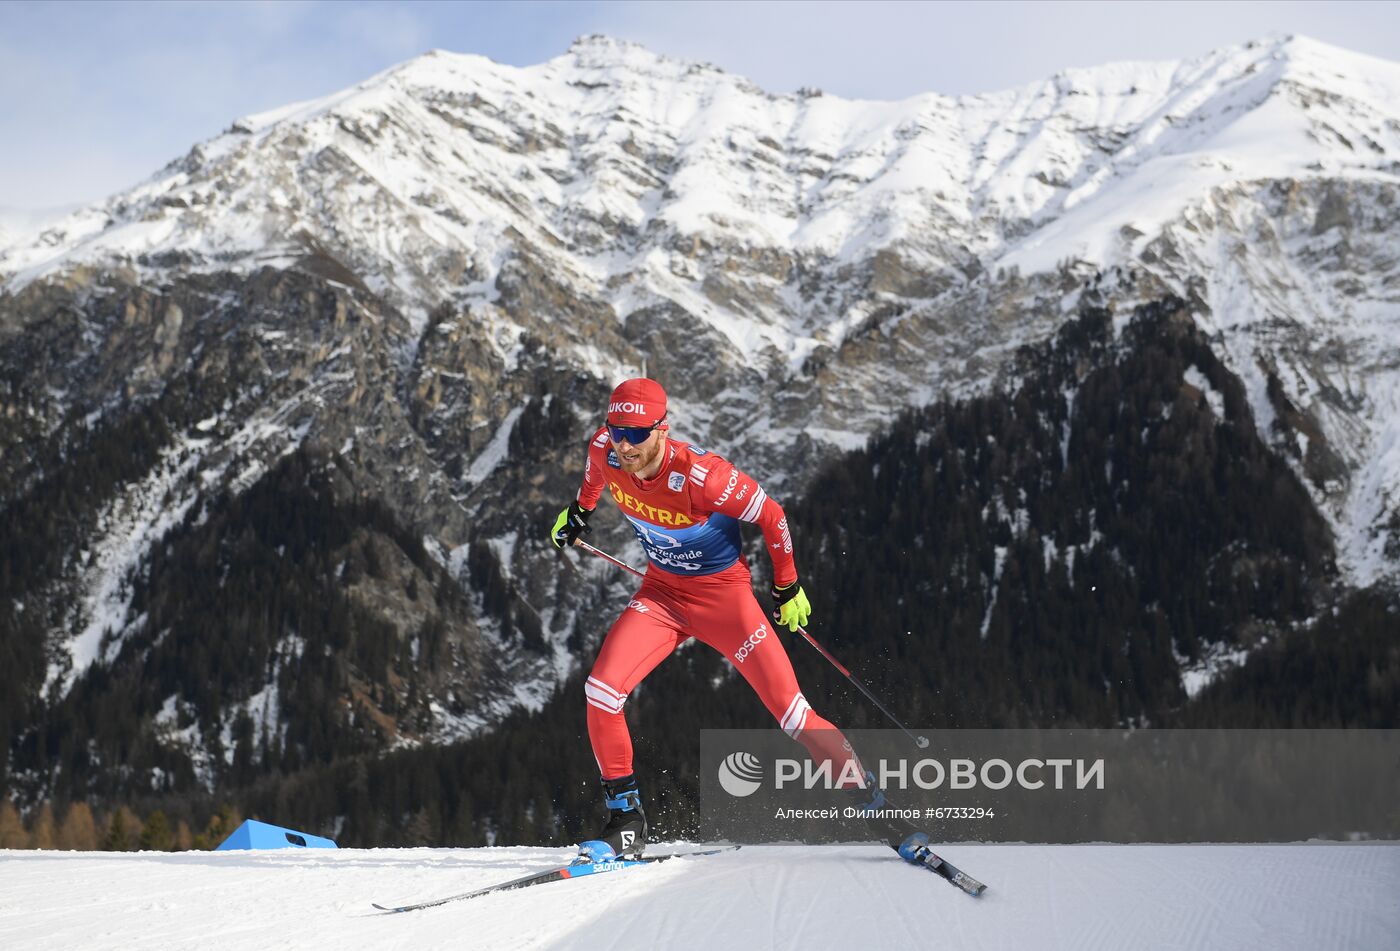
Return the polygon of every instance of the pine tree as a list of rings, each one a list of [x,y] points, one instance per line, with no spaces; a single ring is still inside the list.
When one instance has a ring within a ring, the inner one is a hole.
[[[156,810],[148,816],[142,830],[139,841],[139,848],[143,851],[170,851],[173,845],[173,838],[167,818],[162,810]]]
[[[121,805],[111,814],[101,846],[102,851],[131,851],[133,847],[133,838],[141,825],[139,820],[129,807]]]

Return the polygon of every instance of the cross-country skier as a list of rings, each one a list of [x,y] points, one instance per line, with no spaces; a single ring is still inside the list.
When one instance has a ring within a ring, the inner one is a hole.
[[[595,861],[642,854],[647,826],[633,770],[633,749],[623,709],[629,693],[660,663],[692,635],[725,655],[750,685],[785,732],[805,745],[817,763],[832,763],[833,775],[864,775],[842,733],[814,711],[799,688],[790,660],[772,622],[793,632],[808,621],[812,609],[795,567],[791,537],[783,510],[756,481],[720,456],[668,436],[666,393],[657,381],[641,378],[624,381],[612,392],[605,423],[590,440],[582,485],[575,500],[555,518],[551,539],[561,550],[590,529],[589,519],[602,493],[609,493],[633,527],[650,562],[642,585],[606,635],[585,686],[589,737],[600,771],[609,818],[600,835],[580,845],[580,858]],[[753,596],[749,567],[741,552],[739,522],[758,524],[773,564],[773,619],[768,617]]]

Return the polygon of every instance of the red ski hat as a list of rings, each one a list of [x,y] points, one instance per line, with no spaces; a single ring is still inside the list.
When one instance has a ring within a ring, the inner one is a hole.
[[[609,425],[631,427],[650,427],[660,421],[667,411],[667,399],[665,391],[659,383],[649,378],[634,378],[624,381],[615,388],[610,397],[606,420]]]

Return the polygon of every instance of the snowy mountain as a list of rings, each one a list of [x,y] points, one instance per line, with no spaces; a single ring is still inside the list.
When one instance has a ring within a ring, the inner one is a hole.
[[[585,37],[558,59],[524,69],[437,50],[328,97],[241,119],[132,189],[27,234],[0,237],[0,501],[44,529],[44,558],[17,555],[1,607],[6,625],[44,643],[24,670],[51,704],[74,695],[91,669],[175,649],[205,657],[190,616],[161,601],[181,569],[206,562],[224,590],[233,538],[259,558],[311,552],[285,569],[309,604],[322,558],[348,591],[346,610],[387,626],[336,679],[357,724],[404,746],[456,737],[546,698],[604,623],[624,583],[589,565],[591,585],[568,585],[536,544],[542,516],[575,488],[578,446],[613,381],[645,368],[668,385],[679,435],[740,456],[777,493],[797,492],[834,450],[857,447],[902,409],[1015,383],[1017,347],[1049,339],[1081,305],[1104,306],[1125,320],[1134,305],[1178,294],[1244,388],[1261,432],[1296,471],[1336,534],[1345,579],[1358,586],[1400,578],[1400,209],[1400,66],[1295,37],[1271,38],[1187,61],[1066,70],[1043,82],[983,96],[852,102],[812,91],[776,96],[710,66],[668,59],[604,37]],[[234,763],[240,733],[284,743],[289,672],[306,656],[304,627],[333,632],[340,623],[299,613],[283,638],[255,650],[237,681],[194,689],[153,679],[142,718],[168,742]],[[339,520],[373,499],[388,513],[376,526],[303,545],[270,492],[294,477]],[[419,690],[399,675],[435,644],[438,668]],[[265,591],[269,580],[252,570],[228,583]],[[233,624],[238,611],[223,602],[205,608]]]
[[[641,355],[679,391],[688,431],[719,446],[777,430],[843,446],[858,445],[890,408],[992,381],[1012,343],[1045,335],[1057,322],[1058,264],[1078,275],[1131,264],[1138,279],[1109,288],[1119,306],[1158,284],[1198,295],[1198,315],[1252,386],[1255,415],[1272,420],[1281,395],[1309,421],[1279,442],[1309,468],[1318,498],[1347,542],[1347,564],[1359,584],[1395,573],[1387,525],[1400,502],[1400,460],[1395,455],[1393,199],[1400,145],[1400,67],[1294,36],[1247,44],[1190,61],[1074,69],[1017,90],[955,99],[929,94],[897,102],[847,101],[810,92],[778,97],[712,67],[662,58],[636,46],[589,36],[560,58],[525,70],[437,50],[332,96],[243,119],[141,184],[0,253],[11,294],[39,279],[95,265],[147,286],[189,271],[242,273],[330,256],[409,319],[401,344],[422,359],[420,386],[450,385],[453,354],[422,335],[435,308],[450,308],[447,324],[490,342],[509,371],[524,336],[541,335],[562,360],[604,381],[638,369]],[[559,293],[527,304],[511,286],[520,275],[547,276]],[[723,387],[685,379],[694,365],[712,366]],[[664,348],[646,345],[655,332],[672,338]],[[1019,269],[1024,285],[993,276]]]
[[[0,884],[12,899],[3,930],[16,947],[69,950],[146,945],[158,934],[164,948],[254,949],[274,944],[416,948],[558,949],[607,947],[888,948],[955,942],[958,948],[1123,949],[1390,949],[1400,926],[1394,895],[1400,884],[1400,848],[1392,844],[1260,846],[956,846],[945,850],[991,883],[983,897],[972,899],[924,871],[908,867],[877,846],[762,847],[506,892],[405,915],[381,915],[370,904],[448,896],[549,867],[568,858],[563,849],[526,848],[186,853],[0,853]],[[99,902],[65,896],[101,895]]]
[[[35,210],[9,207],[0,207],[0,249],[31,240],[53,223],[76,210],[72,207],[67,207]]]

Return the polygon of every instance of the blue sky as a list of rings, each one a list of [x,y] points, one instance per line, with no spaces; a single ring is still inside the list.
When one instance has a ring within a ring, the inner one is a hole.
[[[296,2],[0,2],[0,208],[41,208],[93,201],[142,179],[201,139],[216,134],[238,116],[333,92],[433,47],[482,54],[507,64],[528,65],[557,56],[580,34],[602,32],[641,43],[665,55],[704,60],[780,93],[811,85],[845,97],[892,99],[930,90],[952,95],[994,90],[1043,78],[1062,68],[1129,59],[1178,59],[1271,33],[1297,33],[1391,60],[1400,60],[1400,2],[989,2],[985,3],[841,2],[566,2],[466,3]]]

